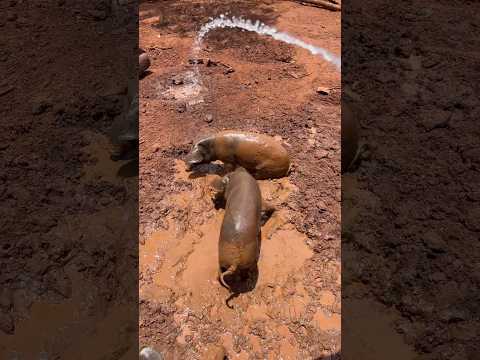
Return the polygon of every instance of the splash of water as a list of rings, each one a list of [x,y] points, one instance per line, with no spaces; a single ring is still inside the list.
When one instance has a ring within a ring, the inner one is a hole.
[[[312,45],[305,42],[286,33],[282,32],[259,21],[253,22],[251,20],[247,19],[233,17],[229,18],[223,14],[202,26],[194,43],[194,55],[198,54],[204,38],[209,31],[219,28],[237,28],[257,33],[257,34],[269,36],[277,40],[300,47],[309,51],[311,54],[320,56],[327,61],[335,65],[339,71],[341,68],[341,59],[332,54],[323,48]]]

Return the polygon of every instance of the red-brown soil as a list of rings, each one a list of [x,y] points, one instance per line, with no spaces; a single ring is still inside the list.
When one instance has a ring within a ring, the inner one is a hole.
[[[154,346],[168,359],[208,359],[210,346],[224,346],[230,359],[313,359],[338,355],[340,346],[340,73],[330,64],[304,50],[252,33],[229,29],[215,30],[208,34],[198,57],[204,61],[199,66],[203,87],[199,94],[188,84],[188,73],[192,71],[191,51],[196,32],[210,18],[226,12],[254,20],[258,19],[340,56],[340,14],[287,1],[206,1],[153,1],[140,4],[140,45],[152,59],[150,71],[140,83],[140,346]],[[259,182],[264,198],[275,204],[277,210],[262,228],[262,242],[258,281],[255,289],[232,299],[233,311],[224,305],[229,293],[217,281],[217,243],[224,210],[215,208],[211,183],[219,176],[214,174],[196,177],[186,172],[182,160],[196,139],[223,129],[236,129],[266,133],[283,142],[291,155],[294,166],[291,174],[286,178]],[[318,87],[329,88],[329,96],[315,92]]]

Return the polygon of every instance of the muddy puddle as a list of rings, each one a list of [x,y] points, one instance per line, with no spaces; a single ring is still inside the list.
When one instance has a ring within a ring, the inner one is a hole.
[[[253,353],[260,357],[265,350],[269,355],[276,353],[262,348],[262,338],[251,333],[259,323],[268,324],[269,339],[278,339],[278,351],[284,359],[295,359],[302,355],[293,335],[285,324],[294,321],[306,321],[312,326],[324,332],[340,333],[340,315],[312,307],[312,303],[318,299],[311,299],[306,290],[306,272],[301,270],[313,254],[307,244],[305,235],[297,231],[290,221],[292,215],[285,205],[290,195],[298,190],[287,178],[272,180],[259,181],[263,198],[277,208],[264,225],[261,232],[261,252],[258,265],[259,275],[254,289],[235,298],[230,303],[234,310],[228,308],[225,303],[230,293],[217,281],[218,267],[218,241],[224,210],[215,208],[213,198],[215,193],[214,185],[221,175],[210,174],[197,177],[185,171],[185,163],[177,160],[175,164],[175,181],[190,184],[192,189],[172,194],[169,201],[177,209],[169,214],[167,229],[154,232],[139,246],[140,272],[144,275],[140,287],[140,300],[155,302],[174,302],[176,309],[174,319],[181,331],[176,340],[181,347],[198,335],[188,324],[188,318],[194,314],[201,317],[203,323],[212,324],[224,329],[220,342],[234,358],[250,359]],[[252,352],[235,352],[232,336],[238,336],[241,331]],[[327,309],[335,304],[335,296],[328,290],[320,294],[320,303]]]
[[[130,160],[116,161],[112,161],[110,157],[114,148],[108,137],[100,134],[88,131],[86,131],[82,134],[87,138],[91,140],[89,145],[86,146],[83,150],[84,154],[88,157],[88,161],[84,164],[82,181],[106,181],[113,184],[117,183],[126,182],[123,180],[138,176],[138,162]]]

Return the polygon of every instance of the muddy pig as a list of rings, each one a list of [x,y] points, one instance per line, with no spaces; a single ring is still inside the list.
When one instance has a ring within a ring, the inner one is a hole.
[[[230,167],[240,166],[245,168],[257,179],[281,178],[288,175],[290,167],[290,160],[287,152],[280,142],[267,135],[236,131],[223,131],[216,134],[200,140],[195,144],[185,160],[188,170],[191,170],[193,165],[220,160]]]
[[[225,281],[224,276],[236,273],[237,270],[252,270],[256,265],[259,254],[259,241],[262,200],[259,187],[255,179],[243,167],[238,167],[235,171],[225,176],[222,181],[223,185],[223,196],[226,200],[225,213],[220,232],[219,247],[219,280],[226,288],[230,289],[230,287]]]
[[[150,67],[151,63],[149,57],[147,53],[141,53],[139,56],[139,76],[142,76],[146,70]]]
[[[357,114],[352,106],[346,103],[342,103],[341,137],[341,169],[342,173],[347,171],[352,165],[355,161],[357,157],[359,145],[359,126],[357,118]]]

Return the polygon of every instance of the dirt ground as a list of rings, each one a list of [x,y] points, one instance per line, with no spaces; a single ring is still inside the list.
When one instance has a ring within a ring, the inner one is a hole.
[[[257,19],[340,56],[340,13],[304,6],[287,1],[154,1],[140,3],[140,45],[152,59],[150,70],[140,84],[140,346],[154,346],[169,359],[211,359],[212,346],[224,346],[230,359],[302,359],[337,358],[340,350],[341,311],[340,272],[340,73],[330,64],[304,50],[252,33],[229,29],[215,30],[208,34],[197,59],[192,59],[192,46],[196,33],[202,24],[223,13]],[[260,132],[275,136],[289,150],[293,163],[293,172],[286,178],[259,182],[263,197],[275,204],[277,210],[263,227],[258,281],[255,289],[232,299],[233,311],[224,302],[229,294],[216,280],[218,262],[217,245],[224,210],[215,208],[211,183],[222,174],[222,166],[213,167],[217,172],[199,176],[187,173],[182,160],[198,138],[224,129],[234,129]],[[191,76],[197,62],[203,86],[200,90],[191,85]],[[317,93],[319,87],[327,89],[328,95]]]
[[[365,318],[378,318],[376,308],[354,305],[369,299],[375,299],[397,314],[392,314],[394,327],[403,337],[411,351],[399,359],[478,359],[479,279],[479,198],[478,185],[480,181],[478,140],[480,133],[478,125],[479,37],[478,25],[471,16],[479,11],[479,2],[466,2],[462,6],[450,1],[435,1],[419,3],[371,0],[362,2],[352,2],[345,8],[343,34],[344,53],[342,71],[342,84],[362,107],[360,114],[362,140],[370,147],[356,172],[342,176],[342,251],[343,277],[342,281],[344,318],[354,320],[362,311]],[[368,359],[385,359],[393,356],[377,356],[386,338],[384,331],[367,334],[372,351]],[[343,338],[354,358],[359,354],[350,345],[361,337],[360,332],[351,332],[343,328]]]
[[[136,343],[137,301],[137,256],[137,180],[126,162],[112,163],[109,158],[110,145],[107,136],[112,124],[123,110],[127,81],[129,59],[137,47],[134,3],[117,9],[109,6],[111,2],[37,1],[11,1],[0,2],[1,19],[0,62],[2,77],[0,81],[0,204],[1,247],[0,252],[0,359],[65,359],[134,358],[138,356]]]

